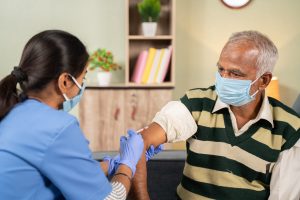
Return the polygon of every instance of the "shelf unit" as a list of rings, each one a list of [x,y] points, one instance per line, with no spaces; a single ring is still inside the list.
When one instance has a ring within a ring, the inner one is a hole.
[[[157,26],[157,31],[155,36],[151,37],[147,36],[143,36],[141,28],[142,23],[137,9],[137,4],[142,0],[126,0],[125,7],[125,21],[125,43],[126,41],[125,49],[126,54],[125,56],[126,60],[125,65],[125,85],[135,87],[142,87],[147,86],[154,87],[158,87],[175,86],[175,29],[174,23],[175,15],[175,0],[161,0],[161,11]],[[148,50],[151,46],[152,47],[157,49],[166,48],[171,45],[173,49],[171,59],[166,77],[163,83],[155,84],[138,84],[130,81],[139,53],[144,50]]]
[[[119,140],[120,136],[125,134],[127,129],[130,128],[137,130],[150,124],[156,113],[168,102],[172,99],[172,93],[175,83],[175,29],[174,25],[175,9],[175,0],[161,0],[161,12],[157,27],[157,35],[153,37],[146,37],[141,34],[141,23],[137,9],[137,3],[142,0],[125,0],[125,43],[126,41],[125,50],[125,83],[115,84],[107,86],[99,86],[95,83],[89,83],[79,105],[80,124],[86,137],[90,142],[90,147],[93,152],[104,151],[118,151],[119,147]],[[164,82],[153,84],[138,84],[130,81],[138,55],[142,50],[147,50],[151,47],[159,49],[168,47],[171,44],[173,49],[169,68]]]

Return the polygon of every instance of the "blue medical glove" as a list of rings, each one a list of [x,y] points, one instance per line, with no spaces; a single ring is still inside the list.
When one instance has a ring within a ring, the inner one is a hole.
[[[151,160],[153,156],[157,154],[163,150],[163,146],[162,144],[160,145],[155,148],[154,147],[152,144],[148,149],[145,154],[146,154],[146,161],[150,160],[150,158]]]
[[[124,164],[128,166],[131,170],[133,175],[135,174],[136,166],[140,158],[143,151],[144,145],[144,143],[141,135],[132,130],[130,130],[127,132],[129,136],[128,137],[122,136],[120,139],[120,164]]]
[[[105,156],[103,159],[103,161],[107,161],[109,165],[108,170],[108,177],[111,178],[115,173],[119,165],[120,160],[120,156],[119,154],[117,155],[116,156],[112,158],[109,156]]]

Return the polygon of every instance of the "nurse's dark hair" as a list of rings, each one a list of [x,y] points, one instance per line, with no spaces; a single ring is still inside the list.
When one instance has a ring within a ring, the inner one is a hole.
[[[3,78],[0,82],[0,121],[18,102],[22,101],[22,97],[26,97],[27,91],[33,91],[37,92],[42,90],[51,82],[58,79],[62,73],[66,72],[77,78],[82,73],[85,68],[86,63],[88,59],[88,54],[84,45],[78,38],[67,32],[59,30],[48,30],[37,34],[30,39],[25,46],[22,54],[20,62],[18,67],[15,67],[11,74]],[[17,88],[17,82],[20,86],[20,92]]]

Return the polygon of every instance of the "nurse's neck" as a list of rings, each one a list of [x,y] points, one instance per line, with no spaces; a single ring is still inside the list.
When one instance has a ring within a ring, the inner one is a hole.
[[[61,92],[56,88],[55,88],[54,84],[49,83],[46,87],[41,90],[37,91],[31,91],[27,92],[27,94],[28,98],[33,99],[35,99],[55,109],[59,109],[64,100],[62,95],[58,93]]]

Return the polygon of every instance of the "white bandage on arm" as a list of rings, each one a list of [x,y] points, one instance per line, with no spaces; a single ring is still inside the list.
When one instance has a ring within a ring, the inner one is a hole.
[[[107,200],[125,200],[126,198],[126,190],[123,184],[119,182],[112,182],[112,190],[110,194],[104,199]]]
[[[179,101],[172,101],[168,103],[157,113],[152,121],[158,124],[163,128],[166,133],[167,137],[167,142],[171,142],[184,141],[192,136],[197,130],[197,125],[191,114],[184,104]]]

